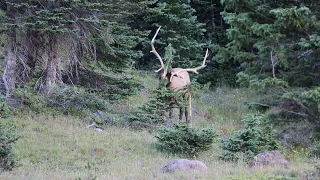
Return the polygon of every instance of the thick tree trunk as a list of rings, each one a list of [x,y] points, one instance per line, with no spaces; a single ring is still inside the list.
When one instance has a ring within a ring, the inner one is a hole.
[[[15,49],[16,41],[16,33],[15,29],[12,29],[7,31],[8,39],[8,41],[5,47],[7,52],[6,57],[6,64],[2,78],[4,87],[6,92],[6,98],[8,98],[13,90],[14,90],[16,82],[16,72],[17,64],[16,47]],[[13,11],[14,8],[8,3],[7,5],[6,3],[6,16],[10,18],[11,20],[15,21],[15,17]]]
[[[48,56],[47,67],[46,67],[44,80],[45,80],[44,86],[42,91],[46,94],[50,94],[55,86],[56,85],[57,75],[58,58],[57,55],[58,54],[57,49],[57,38],[55,34],[54,33],[50,33],[48,36],[47,54]]]
[[[79,84],[80,82],[81,84],[79,75],[80,61],[83,56],[83,49],[81,43],[78,41],[74,40],[71,45],[69,50],[68,51],[70,52],[68,64],[68,72],[63,74],[62,79],[64,83]],[[71,40],[69,39],[69,41],[73,41]]]
[[[16,75],[17,61],[15,43],[15,32],[16,31],[12,30],[8,32],[8,42],[6,46],[7,55],[6,58],[6,66],[3,75],[3,81],[6,92],[6,96],[7,98],[9,97],[11,92],[14,90],[16,82]]]
[[[27,73],[23,74],[20,75],[21,80],[25,83],[26,83],[32,80],[34,73],[39,54],[40,44],[40,39],[39,32],[36,32],[38,31],[28,29],[26,35],[28,36],[26,37],[27,55],[26,53],[27,60],[26,64],[30,70],[27,71]],[[22,68],[24,68],[23,66]]]

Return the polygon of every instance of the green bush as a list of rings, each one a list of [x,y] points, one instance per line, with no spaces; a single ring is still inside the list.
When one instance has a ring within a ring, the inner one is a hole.
[[[69,87],[67,86],[63,88],[58,88],[53,91],[48,98],[48,102],[47,106],[50,107],[56,107],[61,108],[62,112],[66,114],[79,115],[85,115],[83,114],[87,111],[107,110],[107,103],[104,99],[100,97],[95,93],[91,93],[79,88],[75,87]]]
[[[188,106],[188,99],[184,97],[186,90],[191,90],[193,97],[201,96],[198,93],[201,86],[198,82],[192,82],[182,89],[175,91],[166,87],[168,83],[168,79],[164,78],[159,81],[159,88],[153,91],[152,95],[147,102],[140,106],[126,117],[129,122],[137,121],[149,123],[154,124],[159,124],[165,122],[166,118],[166,113],[172,108],[184,108]],[[169,57],[171,51],[169,46]]]
[[[128,116],[127,120],[130,122],[138,121],[143,122],[151,123],[152,124],[163,123],[165,120],[165,110],[159,108],[159,106],[163,106],[164,105],[160,102],[154,99],[150,99],[149,101],[142,105],[138,107],[138,109],[134,111]]]
[[[1,98],[0,103],[0,118],[5,118],[9,116],[11,112],[9,107],[7,103],[5,102],[4,98]]]
[[[316,143],[310,150],[309,155],[311,157],[320,157],[320,142]]]
[[[19,88],[15,89],[13,93],[13,97],[20,102],[31,110],[35,112],[41,112],[46,105],[45,97],[39,94],[31,88],[26,87],[24,88]]]
[[[178,107],[183,105],[177,103],[179,103],[179,101],[175,101],[175,100],[176,99],[182,99],[181,94],[183,93],[175,92],[171,89],[163,88],[159,88],[161,89],[154,90],[153,94],[146,103],[140,106],[127,117],[129,118],[127,118],[129,122],[138,121],[150,123],[155,124],[164,122],[166,118],[166,113],[169,109],[169,104],[172,104],[173,107]],[[174,99],[173,97],[177,97]]]
[[[14,127],[6,125],[2,123],[0,123],[0,169],[3,170],[11,170],[16,164],[16,160],[13,153],[12,154],[12,149],[11,145],[19,139],[19,136],[17,135],[15,130]]]
[[[163,128],[160,129],[158,135],[154,136],[159,140],[155,143],[157,150],[171,154],[184,155],[188,157],[194,157],[199,153],[208,150],[212,145],[214,141],[217,136],[216,132],[212,128],[195,129],[185,124],[179,125],[175,123],[173,129]]]
[[[239,160],[238,153],[244,153],[247,158],[251,158],[256,155],[262,152],[267,151],[274,150],[278,148],[278,143],[275,135],[272,130],[272,126],[267,124],[263,116],[259,114],[253,114],[255,115],[250,115],[245,119],[243,121],[244,125],[244,129],[236,132],[228,139],[222,141],[222,153],[220,156],[221,159],[226,160]]]

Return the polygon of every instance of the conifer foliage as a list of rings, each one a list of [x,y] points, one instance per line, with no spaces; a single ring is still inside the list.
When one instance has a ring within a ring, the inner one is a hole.
[[[12,144],[16,142],[20,137],[16,132],[14,127],[3,123],[0,123],[0,170],[10,170],[16,166],[16,159],[12,151]]]
[[[211,148],[217,136],[216,132],[213,129],[209,128],[196,129],[189,126],[185,124],[175,124],[172,129],[164,128],[160,129],[158,134],[155,136],[158,140],[155,144],[156,148],[160,151],[170,154],[174,154],[183,155],[187,157],[192,158],[196,156],[201,152],[208,150]]]
[[[159,46],[157,48],[160,54],[164,54],[164,49],[166,45],[171,44],[176,51],[174,55],[172,67],[190,67],[199,64],[204,55],[204,50],[206,45],[203,36],[205,29],[203,24],[198,21],[197,16],[195,16],[195,10],[192,8],[189,0],[170,0],[172,1],[159,0],[155,1],[144,1],[139,2],[147,7],[145,10],[141,12],[138,20],[140,23],[139,27],[143,30],[151,30],[150,37],[147,42],[142,42],[144,51],[146,55],[140,61],[141,66],[149,63],[154,64],[158,62],[153,58],[151,58],[149,53],[150,49],[150,40],[156,29],[160,26],[163,28],[157,38]]]
[[[163,27],[157,38],[156,48],[166,63],[179,68],[195,67],[201,63],[205,49],[209,48],[213,61],[207,61],[206,67],[198,78],[197,82],[218,85],[245,86],[256,90],[261,96],[254,102],[248,102],[252,106],[264,106],[260,109],[268,111],[269,117],[276,125],[294,122],[299,123],[308,121],[318,136],[311,135],[316,141],[320,134],[320,102],[319,98],[320,74],[320,22],[320,1],[316,0],[194,0],[111,0],[107,1],[95,0],[0,0],[0,103],[1,116],[6,118],[14,105],[32,105],[37,111],[48,104],[44,99],[51,97],[55,102],[49,102],[49,106],[58,106],[66,102],[70,108],[75,103],[84,100],[89,92],[99,99],[117,99],[137,92],[141,87],[131,70],[135,68],[142,70],[158,69],[159,62],[150,51],[150,41],[158,27]],[[150,100],[150,104],[146,104],[133,113],[130,121],[142,120],[146,122],[161,123],[165,120],[163,112],[167,110],[172,92],[159,89]],[[78,106],[82,108],[90,107],[94,110],[106,109],[101,101],[90,100]],[[235,140],[243,137],[244,131],[234,136]],[[166,49],[171,49],[170,54],[165,54]],[[183,103],[174,105],[185,107]],[[194,74],[189,74],[194,81]],[[81,96],[77,93],[81,88]],[[40,98],[33,98],[41,94]],[[69,90],[64,92],[63,87]],[[75,98],[70,101],[74,94]]]
[[[272,127],[266,123],[264,117],[258,114],[254,114],[249,116],[243,120],[244,125],[244,129],[238,131],[233,134],[229,139],[223,140],[221,146],[223,151],[220,158],[224,160],[237,160],[244,154],[245,159],[249,159],[262,152],[278,149],[278,145],[275,134],[272,131]]]
[[[306,120],[314,125],[317,132],[319,121],[319,102],[316,95],[306,99],[300,94],[317,94],[317,90],[320,84],[319,77],[320,77],[319,54],[320,50],[319,41],[319,1],[314,0],[310,1],[289,1],[285,0],[275,1],[269,1],[251,0],[247,1],[229,0],[221,0],[226,9],[221,13],[225,21],[229,26],[226,32],[228,43],[222,46],[218,45],[216,57],[219,61],[226,61],[234,64],[239,63],[238,67],[241,72],[237,75],[239,83],[254,88],[259,92],[263,92],[257,101],[268,106],[271,111],[270,113],[275,120],[275,123],[282,122],[301,122]],[[258,84],[259,88],[255,88]]]
[[[100,64],[106,64],[110,67],[119,69],[129,66],[131,59],[139,55],[139,51],[134,51],[130,52],[130,48],[135,46],[134,40],[125,24],[119,24],[119,19],[128,17],[122,12],[118,14],[118,19],[110,17],[111,9],[117,5],[110,2],[92,1],[66,0],[45,1],[33,0],[26,1],[0,1],[1,13],[3,17],[1,21],[1,25],[2,35],[7,37],[6,43],[7,59],[3,74],[3,79],[7,95],[8,96],[14,87],[19,83],[29,82],[33,77],[37,78],[36,88],[46,94],[50,93],[57,83],[69,81],[74,81],[79,80],[80,73],[91,71],[91,74],[98,74],[91,68],[96,66],[105,67]],[[117,35],[113,36],[114,32],[122,32],[122,36]],[[117,44],[122,44],[115,47],[114,50],[112,46]],[[127,50],[118,52],[122,48]],[[117,64],[113,63],[115,59],[117,59]],[[102,63],[97,65],[98,59]],[[122,59],[118,61],[118,55]]]

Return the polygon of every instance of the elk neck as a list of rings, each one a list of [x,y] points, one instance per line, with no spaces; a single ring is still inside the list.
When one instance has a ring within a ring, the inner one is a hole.
[[[182,68],[174,68],[169,72],[167,72],[166,77],[168,81],[166,87],[171,89],[178,90],[183,88],[188,84],[190,83],[190,79],[189,74],[188,72],[182,72],[178,74],[173,76],[170,83],[170,78],[172,73],[182,70]]]

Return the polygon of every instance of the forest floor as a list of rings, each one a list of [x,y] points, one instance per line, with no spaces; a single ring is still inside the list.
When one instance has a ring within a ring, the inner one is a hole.
[[[218,157],[221,152],[218,140],[211,149],[201,154],[197,159],[204,162],[208,167],[208,171],[196,172],[179,172],[171,174],[161,173],[160,168],[171,160],[180,157],[167,155],[156,151],[153,144],[156,140],[154,136],[156,132],[145,130],[134,130],[127,127],[113,126],[105,126],[104,131],[98,132],[94,129],[86,127],[91,123],[89,119],[82,119],[65,116],[56,116],[32,113],[3,120],[7,123],[16,126],[18,133],[23,136],[12,146],[18,160],[18,166],[11,171],[0,173],[0,179],[20,180],[55,179],[82,179],[86,180],[95,179],[199,179],[305,179],[316,179],[316,165],[320,163],[319,159],[312,159],[308,158],[305,151],[301,150],[292,151],[280,150],[293,165],[289,168],[270,167],[258,168],[249,168],[245,161],[241,159],[237,162],[222,162]],[[194,121],[194,127],[213,127],[219,134],[221,139],[227,137],[242,127],[241,119],[251,111],[244,106],[245,102],[250,101],[254,94],[249,89],[238,89],[218,88],[211,90],[205,88],[194,94]],[[148,91],[143,91],[139,95],[133,96],[125,100],[121,100],[113,106],[113,113],[122,114],[131,110],[143,102],[148,95]]]

